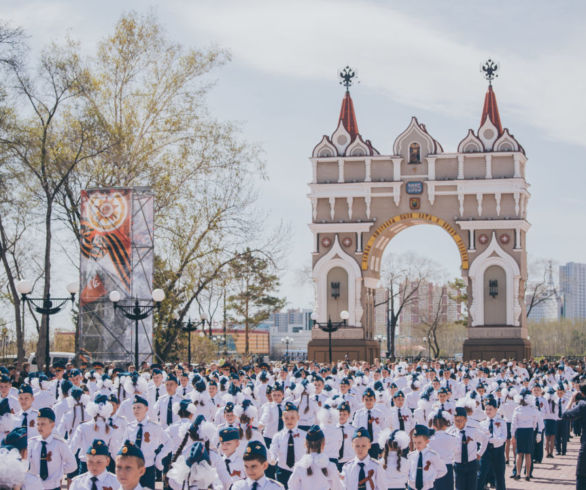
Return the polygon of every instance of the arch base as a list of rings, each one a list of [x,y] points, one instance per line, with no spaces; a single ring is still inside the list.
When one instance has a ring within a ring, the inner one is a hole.
[[[531,358],[531,345],[530,341],[524,338],[469,338],[464,341],[463,348],[463,360],[489,360],[493,358],[499,361],[502,359],[514,359],[518,361]]]
[[[358,360],[373,363],[375,358],[380,358],[380,346],[378,342],[373,340],[357,339],[342,339],[332,337],[332,358],[333,362],[342,361],[346,359],[350,361]],[[308,344],[308,360],[312,361],[329,363],[329,344],[327,339],[318,339],[314,338]]]

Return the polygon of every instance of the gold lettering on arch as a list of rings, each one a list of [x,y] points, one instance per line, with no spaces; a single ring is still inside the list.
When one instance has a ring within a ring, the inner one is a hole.
[[[390,227],[402,221],[418,220],[423,221],[440,226],[448,232],[457,245],[461,258],[462,270],[469,270],[469,259],[465,243],[455,229],[446,221],[436,216],[426,213],[414,212],[412,213],[404,213],[390,218],[374,231],[364,248],[362,258],[362,270],[367,270],[370,253],[376,239],[386,231]]]

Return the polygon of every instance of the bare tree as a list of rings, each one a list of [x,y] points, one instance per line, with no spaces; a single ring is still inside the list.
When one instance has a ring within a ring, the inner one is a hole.
[[[387,354],[393,361],[395,357],[395,330],[402,312],[417,301],[420,287],[424,281],[440,276],[443,272],[435,263],[411,253],[390,255],[383,265],[383,271],[381,275],[381,286],[386,289],[386,299],[374,305],[376,306],[387,305]]]
[[[539,305],[553,298],[557,298],[558,294],[553,279],[553,265],[552,260],[540,259],[536,259],[531,261],[529,268],[529,274],[530,278],[526,285],[525,297],[526,305],[526,314],[528,318],[532,310]]]
[[[450,297],[448,291],[449,286],[437,287],[439,294],[432,294],[432,301],[427,311],[422,315],[421,322],[424,327],[424,333],[427,343],[434,358],[438,358],[440,354],[440,347],[438,339],[438,331],[445,323],[445,317],[446,311]]]

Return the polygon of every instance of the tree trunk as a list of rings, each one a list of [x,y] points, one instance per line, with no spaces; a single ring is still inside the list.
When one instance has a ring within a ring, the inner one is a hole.
[[[248,356],[249,352],[249,303],[248,294],[246,295],[245,308],[245,355]]]
[[[15,322],[17,353],[17,369],[20,370],[25,358],[23,321],[24,319],[21,315],[21,299],[16,288],[16,282],[13,272],[10,267],[4,246],[6,245],[7,241],[2,220],[0,215],[0,235],[1,239],[0,246],[0,255],[7,279],[13,306]]]
[[[50,294],[51,278],[51,253],[52,231],[51,221],[52,215],[52,199],[47,195],[47,206],[45,218],[45,245],[44,268],[44,277],[43,298],[47,298]],[[46,345],[48,342],[50,347],[50,338],[47,334],[49,315],[42,315],[41,327],[39,333],[39,337],[36,351],[37,361],[37,366],[41,371],[41,361],[45,370],[49,370],[50,359],[45,359]]]

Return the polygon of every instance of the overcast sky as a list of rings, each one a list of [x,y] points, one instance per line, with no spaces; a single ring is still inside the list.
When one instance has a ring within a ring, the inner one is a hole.
[[[358,71],[361,82],[351,89],[360,132],[383,154],[390,154],[395,137],[405,128],[414,114],[447,151],[454,151],[469,128],[478,128],[486,85],[478,67],[488,56],[501,62],[500,76],[494,84],[502,122],[525,148],[528,158],[527,173],[532,195],[527,213],[532,226],[528,236],[528,250],[531,256],[586,263],[585,187],[586,99],[584,95],[586,35],[584,2],[518,1],[342,1],[309,0],[283,1],[212,0],[118,1],[0,1],[0,16],[15,26],[24,27],[34,48],[69,34],[90,50],[108,33],[123,12],[132,8],[142,13],[154,8],[172,39],[191,47],[216,45],[232,51],[232,63],[215,72],[219,82],[210,95],[210,105],[217,118],[241,121],[246,138],[263,146],[270,182],[261,185],[260,206],[271,211],[271,225],[283,219],[292,226],[282,290],[293,306],[309,306],[313,296],[311,288],[299,286],[295,271],[311,263],[312,238],[307,226],[311,218],[311,206],[306,196],[311,175],[310,152],[323,134],[331,134],[336,127],[343,91],[336,77],[337,69],[348,64]],[[443,264],[452,276],[459,274],[459,256],[453,241],[442,229],[431,226],[418,226],[403,232],[388,245],[387,252],[413,251]]]

